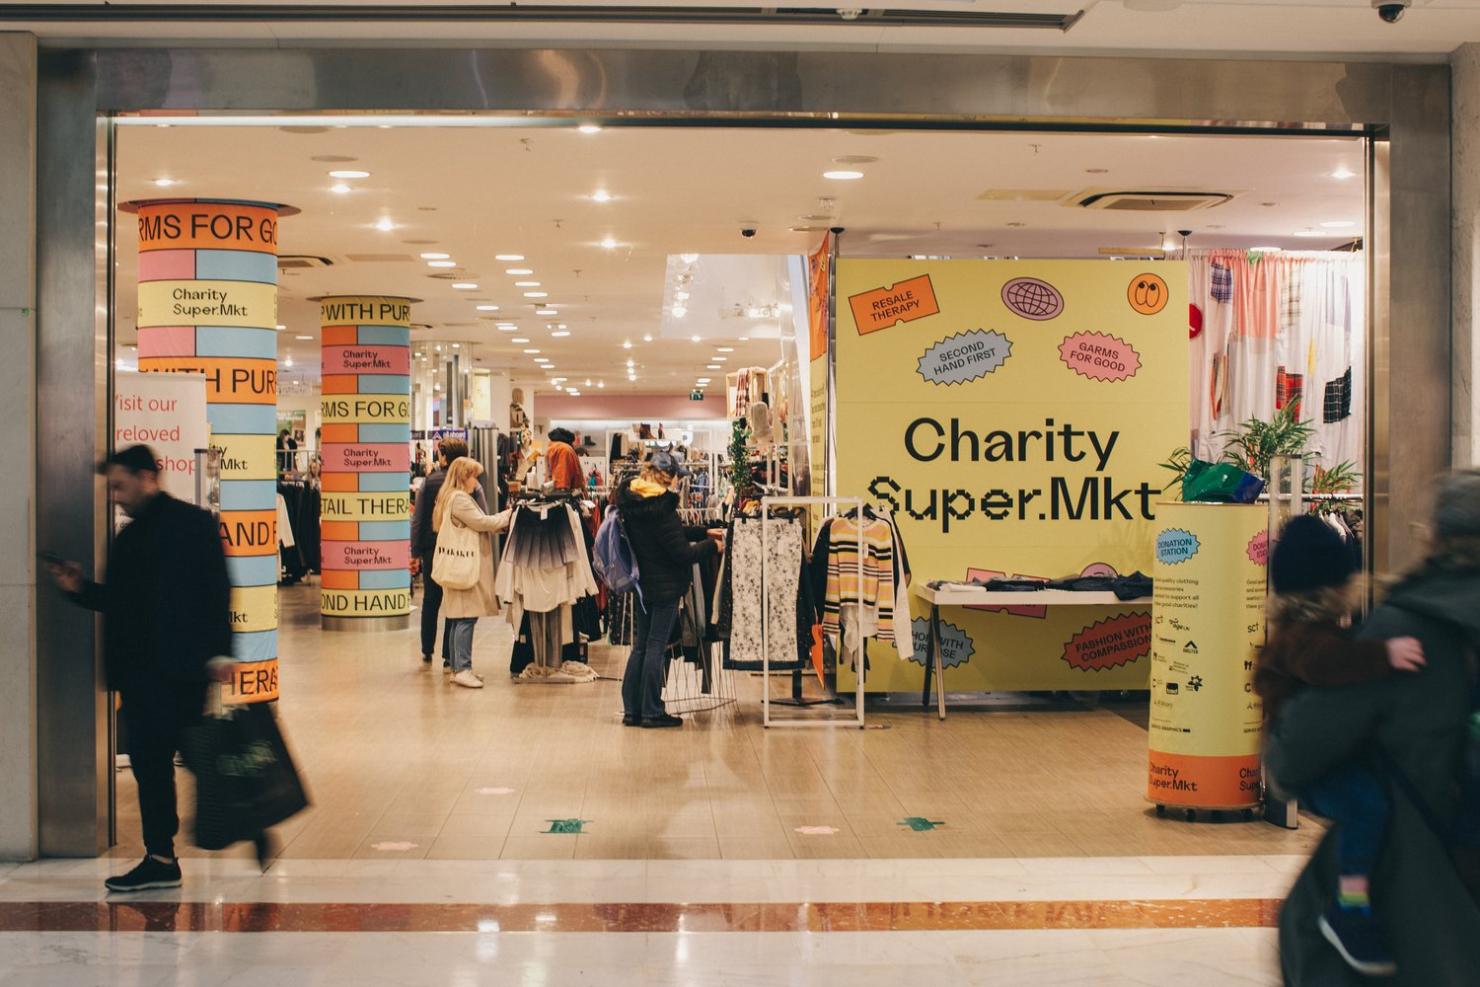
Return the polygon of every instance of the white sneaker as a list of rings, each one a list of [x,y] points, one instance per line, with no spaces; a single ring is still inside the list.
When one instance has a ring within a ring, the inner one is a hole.
[[[470,670],[463,670],[453,675],[450,681],[455,685],[467,688],[476,689],[480,689],[484,687],[483,681]]]

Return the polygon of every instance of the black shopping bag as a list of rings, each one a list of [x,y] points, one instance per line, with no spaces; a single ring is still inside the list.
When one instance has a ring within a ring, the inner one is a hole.
[[[197,777],[195,844],[204,850],[217,850],[253,837],[305,809],[309,801],[269,703],[235,705],[223,716],[206,716],[187,733],[184,753],[187,765]]]

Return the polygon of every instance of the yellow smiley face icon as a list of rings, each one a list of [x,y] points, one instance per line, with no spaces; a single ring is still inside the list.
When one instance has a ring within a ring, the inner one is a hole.
[[[1164,309],[1168,301],[1168,286],[1161,276],[1145,272],[1132,279],[1128,288],[1128,298],[1130,306],[1138,313],[1149,316],[1157,314]]]

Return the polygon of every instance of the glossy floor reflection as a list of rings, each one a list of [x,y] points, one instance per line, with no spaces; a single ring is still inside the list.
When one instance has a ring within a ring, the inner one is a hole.
[[[374,635],[320,632],[316,588],[303,586],[282,591],[281,717],[311,790],[314,807],[279,830],[283,859],[540,859],[1017,858],[1306,852],[1320,834],[1313,824],[1293,833],[1259,823],[1196,823],[1153,817],[1144,801],[1146,733],[1121,716],[1099,709],[954,714],[944,722],[913,708],[870,714],[870,730],[765,730],[760,725],[758,676],[736,675],[739,704],[690,717],[681,730],[649,731],[621,727],[618,682],[538,686],[512,683],[507,674],[508,628],[499,618],[479,622],[474,666],[487,677],[486,689],[471,692],[448,685],[439,668],[422,666],[416,630]],[[141,853],[132,779],[119,774],[119,856]],[[597,645],[590,660],[604,674],[619,676],[626,651]],[[548,834],[555,819],[582,820],[581,833]],[[942,824],[919,832],[901,823],[910,816]],[[188,774],[181,772],[183,807],[190,803]]]

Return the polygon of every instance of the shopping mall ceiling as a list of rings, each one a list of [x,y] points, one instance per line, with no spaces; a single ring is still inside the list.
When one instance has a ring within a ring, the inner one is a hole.
[[[1328,250],[1361,234],[1363,144],[1349,139],[1059,134],[635,128],[535,129],[500,126],[395,126],[361,117],[353,126],[315,119],[270,126],[134,125],[119,128],[117,198],[218,197],[284,202],[303,210],[281,223],[280,252],[301,259],[283,269],[281,280],[282,351],[300,382],[317,364],[318,308],[310,299],[332,293],[388,293],[416,297],[417,339],[470,343],[481,366],[543,376],[536,355],[568,376],[599,376],[636,392],[679,392],[712,366],[770,365],[777,359],[776,329],[744,316],[747,308],[787,302],[747,286],[674,319],[670,259],[683,255],[785,255],[811,251],[828,227],[844,227],[844,256],[1099,257],[1116,250],[1142,254],[1181,242],[1177,230],[1191,230],[1190,245]],[[119,341],[132,343],[137,226],[124,214],[117,227]],[[1172,195],[1195,192],[1230,196],[1223,203],[1185,211],[1098,208],[1124,190]],[[629,358],[637,381],[623,380]]]
[[[1398,24],[1383,23],[1368,0],[894,0],[875,6],[827,0],[793,0],[779,10],[773,0],[583,0],[584,12],[545,17],[541,9],[557,11],[572,4],[439,0],[439,8],[469,7],[467,18],[458,20],[455,12],[421,20],[386,21],[390,8],[414,9],[410,0],[318,0],[276,0],[247,4],[221,0],[122,0],[41,4],[0,0],[0,27],[34,31],[50,44],[114,39],[143,45],[198,40],[270,45],[427,42],[479,46],[584,45],[694,48],[796,47],[871,50],[1118,52],[1176,55],[1304,53],[1363,58],[1440,60],[1465,40],[1480,40],[1480,0],[1417,0]],[[940,11],[954,19],[931,27],[908,23],[912,11]],[[1015,14],[1040,15],[1041,27],[1006,26]],[[798,11],[820,10],[819,23],[798,23]],[[277,6],[300,8],[276,17],[258,8]],[[717,8],[736,12],[726,19]]]

